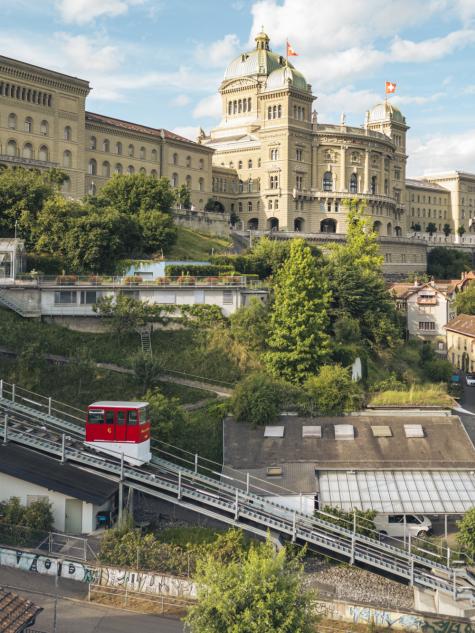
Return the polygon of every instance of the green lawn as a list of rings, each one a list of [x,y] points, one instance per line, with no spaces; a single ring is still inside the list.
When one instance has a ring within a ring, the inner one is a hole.
[[[445,385],[431,384],[425,385],[414,385],[409,389],[402,391],[395,391],[389,390],[374,394],[371,399],[369,404],[376,406],[431,406],[452,407],[454,403],[453,399],[448,395]]]
[[[188,260],[207,260],[211,254],[224,252],[230,248],[232,244],[230,240],[220,237],[203,234],[181,226],[177,226],[178,233],[176,242],[172,248],[166,254],[167,259]]]

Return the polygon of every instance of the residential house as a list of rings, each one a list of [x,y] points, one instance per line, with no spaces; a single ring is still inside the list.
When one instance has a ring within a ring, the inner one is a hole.
[[[475,316],[460,314],[448,322],[445,327],[447,343],[447,358],[454,366],[464,371],[475,372]]]

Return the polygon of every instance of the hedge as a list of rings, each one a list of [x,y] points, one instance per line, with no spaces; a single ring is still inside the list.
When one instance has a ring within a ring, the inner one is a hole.
[[[165,276],[178,277],[191,274],[194,276],[218,276],[221,274],[228,274],[234,272],[234,268],[232,265],[212,264],[188,264],[184,265],[174,264],[165,265]]]

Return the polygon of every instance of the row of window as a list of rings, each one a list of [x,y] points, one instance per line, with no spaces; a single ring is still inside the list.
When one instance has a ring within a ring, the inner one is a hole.
[[[268,119],[272,119],[281,118],[282,116],[282,106],[279,104],[280,105],[268,106]]]
[[[437,209],[427,209],[427,217],[429,218],[433,217],[435,220],[437,217]],[[438,219],[447,219],[447,210],[441,211],[443,210],[438,210]],[[426,209],[422,209],[418,208],[417,211],[417,217],[426,218]],[[411,208],[411,217],[416,217],[416,210]]]
[[[111,152],[111,145],[109,139],[103,139],[101,146],[103,152]],[[123,143],[119,141],[114,144],[114,153],[118,155],[123,155]],[[89,140],[89,149],[93,151],[97,151],[97,139],[95,136],[91,136]],[[146,160],[147,156],[147,152],[145,147],[141,145],[138,155],[139,159]],[[127,150],[127,157],[135,157],[135,148],[133,144],[129,144]],[[158,161],[158,153],[156,149],[151,149],[151,161]]]
[[[170,181],[172,186],[176,188],[180,185],[178,173],[173,173]],[[192,178],[189,174],[185,178],[185,183],[186,187],[190,190],[192,189]],[[204,185],[205,183],[204,178],[200,177],[198,183],[198,189],[200,192],[204,191]]]
[[[88,174],[93,176],[98,175],[98,165],[96,159],[90,159],[88,165]],[[103,161],[101,169],[101,176],[106,177],[110,177],[112,168],[110,163],[107,161]],[[121,163],[117,163],[114,167],[114,174],[124,174],[124,168]],[[128,165],[126,172],[129,174],[135,174],[135,169],[133,165]],[[153,177],[158,177],[158,172],[153,168],[150,173]],[[138,172],[142,174],[146,174],[146,170],[143,166]],[[63,166],[69,166],[64,163],[64,158],[63,160]],[[65,156],[66,154],[69,152],[65,152]]]
[[[333,176],[332,172],[328,171],[323,174],[323,181],[322,183],[323,191],[327,191],[329,192],[333,191]],[[349,187],[349,193],[358,193],[358,179],[357,174],[352,174],[350,178]],[[378,181],[377,176],[372,176],[370,183],[370,194],[378,194]],[[389,186],[387,178],[384,182],[384,188],[385,194],[389,194]],[[397,200],[399,194],[400,196],[400,192],[395,191],[395,196]]]
[[[29,133],[35,133],[34,122],[33,117],[29,116],[24,119],[23,127],[23,131]],[[14,130],[18,129],[18,119],[16,113],[10,113],[8,117],[8,128]],[[40,134],[47,136],[49,133],[49,124],[47,120],[42,120],[40,124],[39,129]],[[64,127],[63,132],[63,139],[67,141],[72,141],[72,129],[69,125]]]
[[[250,112],[252,108],[252,101],[250,97],[242,99],[230,101],[228,103],[228,115],[235,114]]]
[[[6,155],[13,157],[21,157],[27,159],[35,159],[42,161],[49,161],[49,148],[45,145],[41,145],[38,150],[35,157],[35,151],[31,143],[25,143],[21,149],[21,153],[19,146],[15,140],[12,139],[7,142],[6,147]]]
[[[437,204],[441,205],[442,203],[442,197],[432,196],[432,204]],[[417,201],[418,203],[423,202],[421,203],[426,203],[426,197],[424,194],[422,197],[422,201],[420,194],[417,194]],[[415,202],[416,195],[413,192],[411,195],[411,202]],[[429,194],[427,197],[427,203],[431,205],[431,197]]]
[[[192,160],[191,156],[187,155],[185,162],[185,166],[188,168],[192,168]],[[172,157],[172,164],[177,165],[179,165],[179,158],[178,153],[174,153]],[[198,163],[198,167],[200,170],[204,169],[204,159],[199,159]]]
[[[86,290],[78,292],[74,290],[62,290],[54,292],[54,305],[77,305],[78,301],[82,305],[95,305],[103,293],[91,290]],[[161,292],[158,298],[160,303],[176,304],[176,293],[172,292]],[[223,304],[228,305],[233,304],[233,289],[223,289]],[[205,290],[194,290],[194,303],[205,303]],[[131,293],[127,292],[127,296],[132,296],[139,300],[139,292]]]
[[[305,108],[303,107],[294,105],[293,107],[294,119],[300,120],[303,121],[305,120]]]
[[[0,84],[0,96],[9,97],[35,104],[44,106],[51,107],[52,103],[52,94],[29,88],[8,83],[2,81]]]

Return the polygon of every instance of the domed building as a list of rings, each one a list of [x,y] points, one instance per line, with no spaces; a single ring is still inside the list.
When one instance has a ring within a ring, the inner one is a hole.
[[[405,237],[410,230],[405,212],[406,140],[407,124],[401,111],[388,101],[376,105],[368,112],[361,127],[347,126],[344,114],[338,125],[321,123],[313,107],[316,98],[304,76],[284,57],[271,51],[268,36],[262,32],[255,37],[256,49],[239,55],[228,65],[220,89],[222,104],[222,118],[218,126],[200,141],[213,149],[213,195],[227,210],[238,215],[244,229],[268,230],[345,236],[347,225],[346,201],[355,197],[363,201],[374,226],[387,243],[391,237]],[[425,263],[425,253],[409,249],[401,259],[400,264]],[[387,251],[386,261],[399,258],[399,253]]]

